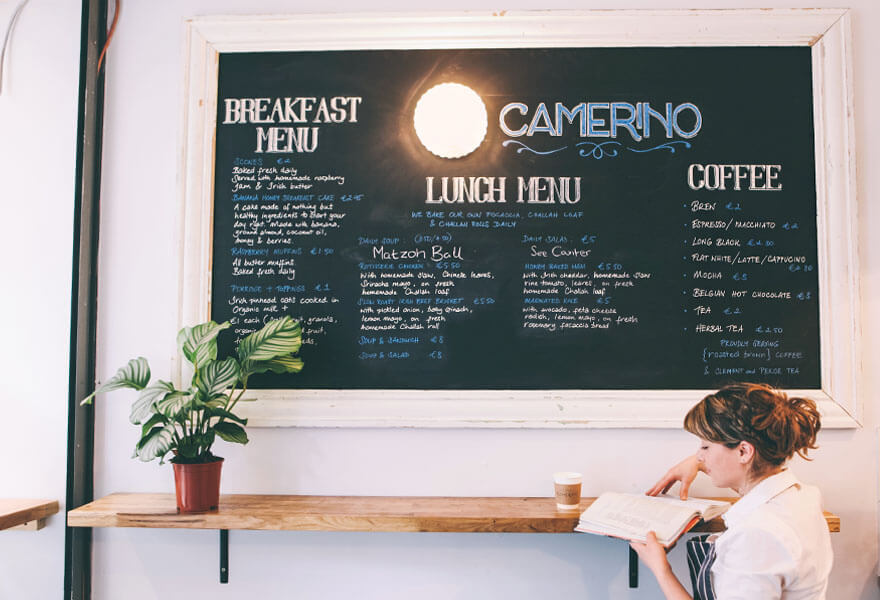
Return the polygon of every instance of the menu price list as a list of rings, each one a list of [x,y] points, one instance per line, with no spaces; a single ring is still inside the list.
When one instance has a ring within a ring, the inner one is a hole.
[[[705,192],[697,199],[682,204],[685,232],[682,277],[683,311],[691,317],[683,330],[696,340],[706,379],[717,379],[777,381],[801,377],[818,370],[817,336],[804,336],[807,321],[800,326],[789,317],[794,314],[813,314],[818,321],[817,256],[805,252],[811,234],[799,220],[767,210],[766,194],[752,190],[738,195],[735,200],[717,199]]]

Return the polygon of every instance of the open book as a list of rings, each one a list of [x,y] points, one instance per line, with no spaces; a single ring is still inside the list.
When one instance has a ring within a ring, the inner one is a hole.
[[[730,506],[728,502],[694,498],[685,501],[667,496],[650,497],[642,494],[606,492],[582,513],[575,531],[616,537],[634,541],[644,542],[649,531],[654,530],[661,545],[668,547],[701,520],[707,521],[724,513]]]

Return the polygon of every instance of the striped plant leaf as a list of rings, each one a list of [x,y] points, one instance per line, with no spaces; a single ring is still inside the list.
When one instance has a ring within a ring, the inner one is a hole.
[[[102,384],[91,394],[82,400],[81,404],[90,404],[96,394],[102,393],[124,388],[128,388],[140,390],[146,387],[149,382],[151,375],[148,361],[143,356],[129,361],[126,365],[122,367],[108,380]]]
[[[251,334],[241,341],[238,347],[238,354],[244,373],[251,373],[250,368],[253,363],[270,360],[299,351],[301,344],[301,324],[288,316],[267,323],[262,329]]]
[[[304,364],[301,358],[293,356],[282,356],[266,361],[252,362],[249,371],[252,374],[263,373],[269,371],[276,373],[297,373],[301,371]]]
[[[246,432],[240,425],[231,422],[225,421],[216,424],[213,428],[217,435],[222,439],[229,442],[243,444],[247,444],[248,440]]]
[[[162,458],[167,454],[174,444],[174,439],[175,427],[173,423],[160,427],[154,427],[147,435],[142,438],[137,447],[137,454],[140,460],[146,462],[158,458]]]
[[[222,417],[238,423],[242,425],[247,425],[247,419],[239,417],[236,415],[222,408],[209,407],[205,409],[205,415],[208,417]]]
[[[235,358],[230,357],[222,361],[211,362],[198,372],[195,377],[195,384],[206,399],[212,399],[224,393],[225,390],[236,385],[239,380],[240,372],[238,363]]]
[[[152,430],[153,427],[160,424],[163,425],[166,423],[166,419],[162,414],[154,413],[146,422],[142,424],[142,429],[141,434],[142,438],[147,435],[148,432]]]
[[[180,330],[177,340],[178,346],[188,361],[198,370],[207,363],[217,358],[217,343],[216,338],[221,331],[230,327],[230,322],[220,324],[210,321],[190,328],[186,327]]]
[[[189,392],[174,391],[167,394],[160,400],[155,403],[155,410],[170,419],[174,419],[188,404],[192,400],[192,396]]]
[[[158,379],[156,382],[143,389],[140,393],[138,397],[132,405],[130,416],[130,422],[134,424],[140,424],[153,412],[153,408],[156,402],[162,399],[168,394],[175,391],[172,384]]]

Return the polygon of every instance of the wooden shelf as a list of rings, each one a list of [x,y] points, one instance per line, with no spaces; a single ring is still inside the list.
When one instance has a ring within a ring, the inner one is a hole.
[[[218,510],[196,514],[178,514],[173,494],[145,494],[115,493],[68,512],[68,525],[72,527],[112,527],[179,528],[227,530],[312,530],[337,531],[439,532],[571,533],[577,522],[580,511],[557,511],[554,498],[536,497],[392,497],[346,496],[248,495],[222,495]],[[716,519],[696,527],[693,531],[723,531],[723,520]],[[830,531],[839,531],[840,523],[838,516],[826,513]],[[595,498],[583,498],[580,507],[582,512]]]
[[[115,493],[68,512],[67,519],[69,527],[114,527],[211,529],[220,531],[220,583],[227,583],[229,576],[229,530],[301,530],[326,531],[415,532],[572,533],[580,515],[596,498],[582,498],[579,509],[574,511],[558,511],[553,497],[394,497],[348,496],[250,495],[221,495],[218,509],[210,512],[177,514],[174,494],[149,494]],[[638,587],[638,558],[629,547],[629,587]],[[691,531],[702,532],[724,531],[723,520],[715,519],[707,523],[700,523]],[[835,515],[825,513],[829,531],[840,531],[840,519]]]
[[[41,528],[44,519],[59,511],[59,505],[57,501],[30,499],[0,499],[0,530],[15,528],[34,530]]]

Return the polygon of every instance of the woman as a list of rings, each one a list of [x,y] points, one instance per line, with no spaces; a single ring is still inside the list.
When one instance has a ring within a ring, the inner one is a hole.
[[[784,464],[796,453],[805,458],[809,449],[815,449],[816,435],[820,428],[820,417],[814,401],[802,398],[789,398],[782,392],[764,384],[736,383],[706,397],[689,411],[684,420],[684,429],[700,438],[699,450],[667,472],[647,494],[665,493],[677,481],[681,482],[680,498],[686,499],[689,486],[699,471],[705,472],[716,486],[733,488],[742,498],[724,514],[726,532],[708,539],[693,539],[688,542],[688,556],[695,597],[699,600],[803,600],[824,600],[832,561],[832,553],[827,525],[822,513],[819,493],[814,487],[801,484]],[[651,532],[645,544],[633,543],[632,547],[654,574],[668,600],[692,598],[672,572],[665,551]]]

